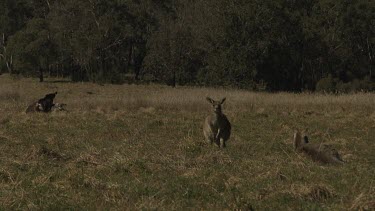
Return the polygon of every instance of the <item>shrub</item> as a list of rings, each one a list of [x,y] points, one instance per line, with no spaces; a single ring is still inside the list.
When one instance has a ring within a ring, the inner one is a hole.
[[[371,79],[369,76],[367,76],[361,81],[360,85],[362,90],[367,91],[374,91],[375,89],[375,84]]]
[[[329,76],[321,79],[317,82],[316,87],[316,91],[321,92],[326,92],[331,93],[336,91],[336,89],[337,79],[332,78],[332,77],[330,74]]]
[[[371,81],[370,77],[365,77],[363,80],[355,79],[353,81],[346,83],[345,83],[341,81],[336,84],[336,90],[341,93],[350,93],[364,91],[373,91],[375,87],[374,82]]]
[[[345,83],[341,81],[336,85],[336,88],[339,93],[347,93],[351,92],[352,88],[352,86],[350,82],[349,83]]]

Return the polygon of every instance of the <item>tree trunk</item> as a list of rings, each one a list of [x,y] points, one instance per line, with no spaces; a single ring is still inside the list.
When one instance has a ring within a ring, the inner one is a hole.
[[[144,58],[144,56],[142,55],[137,55],[135,59],[134,66],[135,80],[138,81],[139,79],[140,74],[142,65]]]
[[[128,60],[126,71],[128,71],[130,66],[132,62],[130,61],[132,61],[133,53],[133,45],[131,44],[129,49]]]
[[[43,70],[40,66],[39,68],[39,82],[43,82],[44,80]]]
[[[175,88],[176,86],[176,71],[173,71],[173,76],[172,87]]]
[[[12,74],[13,72],[13,57],[12,54],[9,61],[6,61],[6,64],[9,74]]]
[[[369,64],[369,77],[371,80],[373,76],[372,72],[373,60],[372,48],[369,42],[369,38],[367,36],[367,47],[369,62],[370,66]]]
[[[5,45],[5,35],[3,32],[2,37],[2,39],[0,44],[3,46],[3,52],[2,56],[4,61],[5,61],[6,66],[9,73],[10,74],[12,74],[13,70],[13,66],[12,68],[13,62],[13,56],[11,55],[9,59],[8,59],[6,55],[7,53],[7,49]]]

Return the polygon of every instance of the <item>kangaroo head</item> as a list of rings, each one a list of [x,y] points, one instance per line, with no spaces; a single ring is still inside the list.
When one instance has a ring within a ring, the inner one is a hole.
[[[49,99],[53,100],[55,97],[57,93],[58,92],[53,92],[55,93],[52,93],[45,95],[44,99],[45,97],[45,99]]]
[[[226,99],[226,98],[221,99],[223,100],[217,101],[216,101],[212,99],[209,97],[206,98],[208,102],[210,102],[213,107],[215,112],[217,113],[221,113],[222,109],[221,105],[223,104]]]
[[[309,143],[308,136],[304,134],[302,136],[299,130],[296,130],[294,134],[294,145],[295,149],[300,149],[304,146],[302,145]]]

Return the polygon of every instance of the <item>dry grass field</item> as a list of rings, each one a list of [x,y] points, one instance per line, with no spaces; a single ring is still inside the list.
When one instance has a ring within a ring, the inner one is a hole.
[[[3,74],[0,78],[0,210],[18,210],[63,209],[82,210],[137,209],[179,210],[183,209],[224,210],[371,210],[375,210],[375,94],[329,95],[279,93],[269,94],[234,90],[180,87],[175,89],[157,85],[108,85],[102,86],[89,83],[51,82],[39,83],[33,79],[13,78]],[[232,123],[232,135],[224,149],[209,145],[203,140],[202,125],[204,119],[211,109],[210,104],[205,99],[206,95],[214,98],[227,97],[223,110]],[[331,144],[337,148],[347,163],[341,166],[324,165],[312,161],[307,157],[294,151],[292,141],[294,129],[307,129],[309,133],[311,142]],[[25,114],[26,105],[53,91],[59,91],[54,101],[67,104],[67,112]]]

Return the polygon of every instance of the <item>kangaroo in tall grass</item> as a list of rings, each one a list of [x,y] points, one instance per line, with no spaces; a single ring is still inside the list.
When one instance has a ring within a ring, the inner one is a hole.
[[[294,134],[294,147],[296,150],[304,153],[311,157],[314,161],[318,161],[322,163],[329,164],[342,164],[344,163],[336,149],[332,148],[332,146],[328,145],[317,144],[309,143],[308,137],[305,135],[302,136],[300,132],[296,131]]]
[[[226,147],[226,141],[230,138],[231,130],[231,125],[229,121],[226,116],[222,113],[222,105],[226,99],[226,97],[219,101],[216,101],[208,97],[205,99],[210,103],[211,103],[213,108],[213,112],[208,116],[206,118],[203,127],[203,132],[206,140],[211,144],[215,142],[218,146],[223,148]]]

